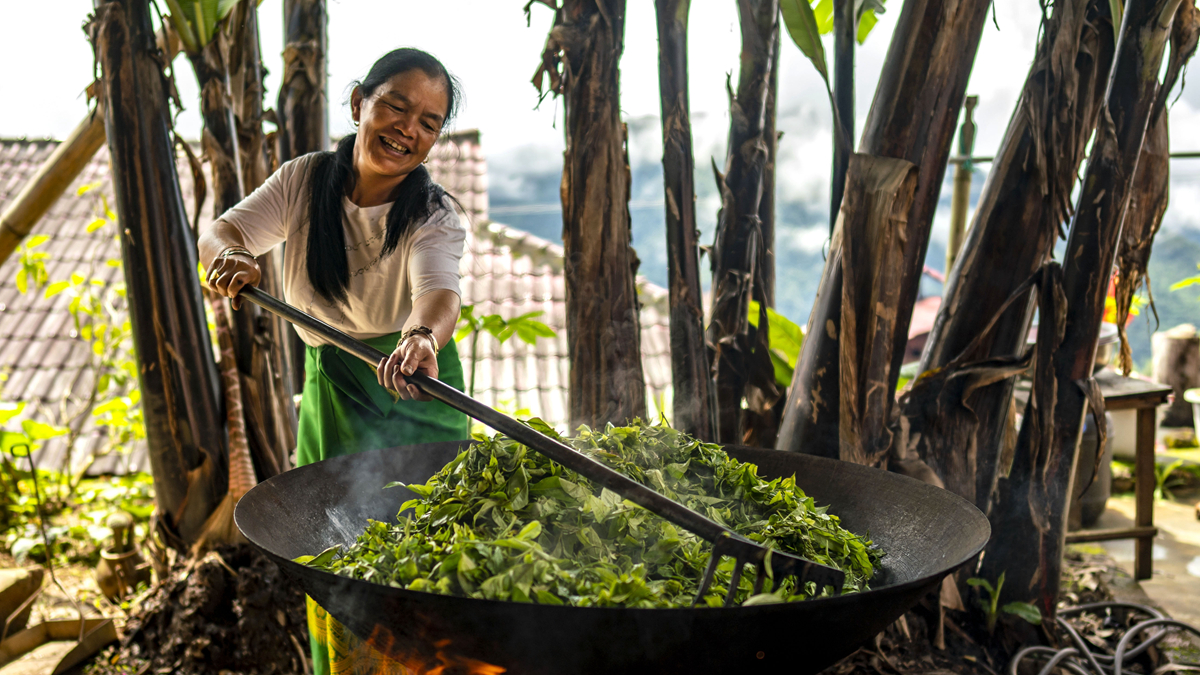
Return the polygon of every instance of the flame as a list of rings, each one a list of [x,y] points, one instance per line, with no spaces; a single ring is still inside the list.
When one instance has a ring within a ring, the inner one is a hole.
[[[398,671],[404,675],[500,675],[507,672],[507,668],[457,654],[447,653],[451,640],[445,639],[432,643],[436,651],[432,657],[400,646],[391,631],[385,627],[377,624],[367,642],[373,648],[400,667]]]

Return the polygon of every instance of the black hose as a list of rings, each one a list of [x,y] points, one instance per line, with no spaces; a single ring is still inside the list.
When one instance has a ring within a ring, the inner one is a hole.
[[[1131,661],[1162,640],[1170,629],[1178,629],[1200,636],[1200,629],[1185,623],[1170,619],[1154,608],[1140,604],[1117,602],[1099,602],[1064,609],[1058,612],[1057,623],[1069,637],[1071,646],[1060,649],[1042,646],[1027,647],[1018,652],[1010,663],[1008,671],[1009,675],[1018,675],[1020,665],[1026,660],[1045,663],[1038,675],[1050,675],[1055,668],[1063,668],[1077,675],[1121,675]],[[1112,654],[1094,652],[1095,646],[1085,640],[1065,618],[1085,613],[1102,614],[1114,609],[1124,609],[1143,614],[1151,618],[1130,627],[1122,637]],[[1157,629],[1131,648],[1135,636],[1152,628]]]

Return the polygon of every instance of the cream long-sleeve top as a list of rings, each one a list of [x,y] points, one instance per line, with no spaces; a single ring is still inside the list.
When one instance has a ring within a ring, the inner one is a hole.
[[[466,232],[448,198],[426,220],[410,224],[393,253],[382,256],[387,217],[392,203],[362,208],[343,196],[345,243],[350,272],[347,304],[328,302],[313,289],[307,274],[309,170],[315,153],[285,163],[258,189],[218,219],[238,229],[251,253],[258,257],[284,242],[283,287],[285,301],[361,340],[401,331],[416,299],[433,290],[449,290],[461,296],[459,268]],[[296,327],[304,343],[316,347],[329,341]]]

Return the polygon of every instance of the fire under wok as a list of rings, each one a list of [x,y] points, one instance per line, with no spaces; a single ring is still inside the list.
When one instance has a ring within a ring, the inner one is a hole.
[[[808,455],[734,446],[725,448],[732,457],[758,465],[762,477],[796,476],[797,485],[839,517],[846,529],[869,536],[886,554],[867,592],[793,603],[720,608],[668,609],[589,608],[482,600],[411,591],[338,576],[293,562],[294,558],[353,542],[371,519],[390,522],[413,493],[403,488],[382,489],[388,482],[423,483],[459,453],[460,443],[437,443],[388,449],[331,459],[280,474],[250,490],[237,505],[234,520],[245,537],[279,564],[313,599],[358,636],[417,671],[542,674],[599,673],[769,672],[814,673],[848,654],[901,615],[952,570],[978,554],[990,535],[989,521],[974,506],[950,492],[885,471]]]

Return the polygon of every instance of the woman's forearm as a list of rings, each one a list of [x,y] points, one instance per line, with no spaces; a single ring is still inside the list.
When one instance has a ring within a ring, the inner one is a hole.
[[[215,258],[230,247],[246,247],[245,241],[240,231],[233,226],[223,221],[218,220],[214,223],[201,234],[197,241],[199,261],[207,268],[211,268]]]
[[[404,326],[405,330],[413,326],[425,326],[431,329],[438,342],[439,347],[445,346],[453,337],[454,330],[459,317],[460,297],[455,292],[447,290],[435,290],[424,294],[415,301],[410,315]]]

